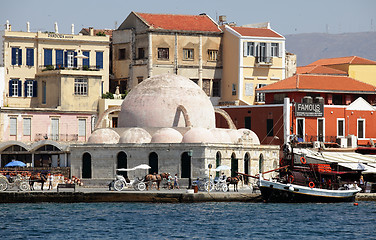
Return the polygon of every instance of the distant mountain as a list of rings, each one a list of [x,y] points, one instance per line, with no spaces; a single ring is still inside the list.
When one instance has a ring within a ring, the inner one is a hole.
[[[319,59],[326,58],[353,56],[357,56],[376,61],[376,32],[361,32],[359,33],[327,34],[325,33],[310,33],[290,35],[285,35],[286,41],[286,49],[287,51],[297,55],[297,65],[302,66],[307,65]]]

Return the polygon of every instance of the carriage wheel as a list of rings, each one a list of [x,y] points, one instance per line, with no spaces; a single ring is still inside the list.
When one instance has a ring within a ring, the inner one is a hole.
[[[226,184],[222,184],[221,188],[223,189],[220,189],[224,192],[227,192],[228,190],[228,186]]]
[[[215,191],[220,191],[221,190],[221,186],[220,183],[216,183],[214,186]]]
[[[116,180],[114,183],[114,188],[116,191],[120,191],[124,188],[124,184],[123,181],[119,180]]]
[[[4,179],[0,179],[0,191],[4,191],[8,188],[8,184],[6,180]]]
[[[29,186],[27,182],[21,182],[19,186],[19,190],[21,191],[25,191],[29,190]]]
[[[214,183],[212,182],[207,181],[204,186],[205,191],[209,191],[209,192],[213,190],[214,188]]]
[[[141,182],[137,184],[137,190],[142,191],[144,191],[146,188],[146,184],[143,182]]]

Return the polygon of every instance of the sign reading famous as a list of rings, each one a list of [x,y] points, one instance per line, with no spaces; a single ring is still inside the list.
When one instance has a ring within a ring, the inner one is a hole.
[[[298,117],[323,117],[324,115],[324,107],[322,103],[296,103],[295,106],[295,116]]]

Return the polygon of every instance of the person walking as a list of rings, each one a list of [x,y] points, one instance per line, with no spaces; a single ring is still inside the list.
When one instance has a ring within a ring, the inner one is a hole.
[[[47,181],[48,180],[49,185],[48,190],[52,190],[53,188],[53,179],[54,181],[53,177],[54,178],[52,174],[50,172],[48,175]]]
[[[171,177],[170,173],[168,173],[167,181],[168,185],[168,190],[172,189],[172,181],[171,183],[172,179],[172,175]]]
[[[179,184],[179,180],[177,174],[175,174],[174,179],[174,187],[172,188],[176,189],[174,188],[180,189]]]

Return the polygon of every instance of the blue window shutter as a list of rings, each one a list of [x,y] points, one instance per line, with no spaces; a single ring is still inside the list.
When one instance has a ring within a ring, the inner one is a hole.
[[[26,57],[26,65],[29,66],[34,66],[34,49],[31,48],[27,48]]]
[[[22,49],[19,48],[18,51],[18,65],[21,66],[22,64]]]
[[[24,80],[24,97],[27,97],[27,82],[30,80],[26,80],[25,82]]]
[[[96,52],[96,64],[97,68],[102,69],[103,69],[103,52]]]
[[[12,48],[12,65],[17,65],[18,58],[17,60],[16,58],[16,54],[18,50],[18,48]]]
[[[64,53],[64,67],[67,67],[68,65],[68,53],[66,50]]]
[[[77,67],[77,60],[76,55],[77,57],[77,52],[74,52],[74,67]]]
[[[52,65],[52,50],[50,49],[44,49],[44,66],[47,66]]]
[[[38,91],[37,85],[37,81],[35,80],[33,80],[33,97],[37,97],[37,89]]]
[[[63,63],[63,50],[56,50],[56,67],[59,69],[64,66]]]
[[[18,96],[21,97],[22,95],[22,83],[19,79],[18,81]]]
[[[10,97],[13,96],[13,85],[12,84],[13,80],[11,80],[13,79],[9,80],[9,95]]]
[[[90,66],[89,60],[90,56],[90,52],[88,51],[83,51],[83,55],[89,58],[84,58],[83,61],[83,66],[91,67]]]

